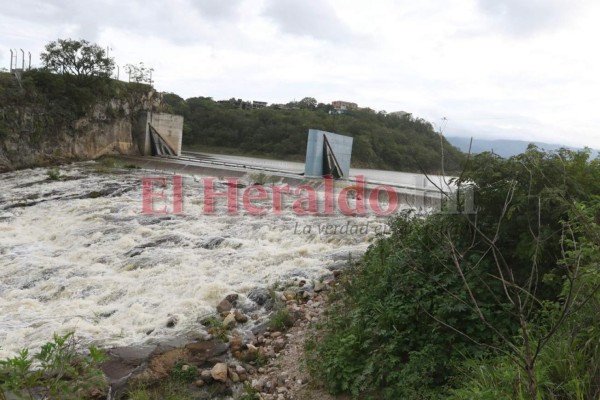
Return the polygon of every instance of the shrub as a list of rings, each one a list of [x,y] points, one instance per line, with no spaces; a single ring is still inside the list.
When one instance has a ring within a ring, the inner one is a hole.
[[[294,325],[294,321],[287,308],[284,307],[274,312],[271,316],[269,324],[272,329],[277,330],[284,330]]]
[[[60,170],[56,167],[55,167],[48,169],[47,174],[49,180],[55,180],[53,181],[61,180],[61,174]]]
[[[23,349],[17,356],[0,361],[0,398],[7,398],[9,393],[31,400],[42,398],[79,399],[92,390],[105,388],[105,378],[99,367],[106,358],[100,350],[93,346],[89,347],[89,352],[85,355],[76,352],[76,344],[73,333],[69,333],[63,336],[55,335],[53,341],[45,344],[38,353],[31,356],[28,349]]]
[[[171,372],[171,375],[174,380],[185,382],[193,382],[198,376],[198,369],[194,366],[188,364],[180,360],[175,365]]]
[[[547,154],[530,147],[527,153],[505,160],[490,154],[476,156],[460,180],[475,189],[478,215],[434,214],[422,219],[407,212],[392,219],[392,236],[379,239],[367,252],[362,262],[345,276],[346,280],[333,291],[324,321],[307,342],[307,366],[312,373],[322,378],[332,393],[349,392],[360,398],[446,398],[451,392],[458,398],[565,398],[567,392],[588,398],[596,398],[599,392],[598,331],[600,310],[598,268],[600,264],[600,227],[597,223],[600,212],[600,161],[588,161],[588,153],[563,150]]]

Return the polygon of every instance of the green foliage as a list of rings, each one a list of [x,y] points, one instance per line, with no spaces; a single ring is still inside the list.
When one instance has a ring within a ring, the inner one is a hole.
[[[131,388],[125,397],[129,400],[188,400],[197,399],[189,388],[189,384],[185,382],[171,378],[162,381],[157,385],[150,387],[142,386]]]
[[[89,354],[83,355],[77,352],[73,333],[69,333],[63,336],[55,335],[53,341],[45,344],[37,354],[31,356],[28,349],[23,349],[17,356],[0,361],[0,398],[6,398],[10,393],[19,397],[32,400],[40,398],[55,399],[81,399],[85,393],[95,389],[103,389],[105,384],[104,376],[99,367],[106,358],[102,352],[93,346],[89,348]]]
[[[243,391],[240,397],[239,396],[239,400],[257,400],[261,399],[259,391],[257,389],[253,388],[251,384],[247,382],[244,383]]]
[[[536,368],[540,398],[551,400],[574,400],[597,399],[600,395],[600,297],[597,291],[595,296],[561,326],[559,330],[541,350]],[[524,399],[529,398],[527,390],[527,378],[522,369],[518,368],[513,361],[504,356],[467,360],[462,367],[455,383],[456,389],[451,390],[451,399],[460,400],[475,399]],[[588,291],[600,283],[597,268],[593,275],[584,280]]]
[[[456,381],[459,388],[450,390],[450,399],[457,400],[477,399],[486,400],[501,400],[524,399],[528,399],[527,379],[523,371],[515,366],[514,362],[506,357],[488,358],[484,358],[467,360],[464,364],[461,379]]]
[[[254,185],[265,185],[271,183],[276,183],[279,178],[271,175],[268,175],[262,172],[258,173],[253,173],[249,175],[250,182]]]
[[[48,169],[47,173],[48,177],[49,180],[53,180],[56,181],[61,180],[61,175],[60,171],[57,167],[53,167],[53,168]]]
[[[45,47],[45,52],[41,53],[40,58],[45,69],[56,73],[69,74],[78,78],[85,77],[109,77],[114,69],[115,64],[113,59],[107,56],[106,51],[97,44],[93,44],[85,40],[59,39],[49,43]]]
[[[229,342],[228,334],[230,327],[223,324],[223,321],[219,317],[215,316],[211,316],[202,321],[203,325],[208,326],[208,332],[212,334],[215,337],[223,342]]]
[[[208,97],[196,97],[185,100],[173,93],[162,96],[170,111],[184,116],[183,142],[186,147],[225,148],[248,154],[303,160],[305,153],[308,128],[319,129],[354,137],[353,165],[394,170],[439,172],[441,168],[441,141],[444,146],[445,170],[457,172],[463,159],[462,153],[440,137],[429,123],[421,119],[376,113],[368,109],[353,110],[343,115],[329,114],[330,106],[318,102],[313,98],[307,97],[285,109],[272,107],[261,109],[245,109],[241,100],[217,102]]]
[[[599,276],[600,254],[600,164],[597,160],[589,161],[587,152],[562,151],[547,154],[530,147],[527,153],[505,160],[488,153],[473,157],[459,182],[474,188],[477,215],[438,213],[425,218],[406,213],[391,221],[392,235],[381,239],[370,247],[362,261],[332,293],[325,320],[307,343],[307,366],[312,373],[321,377],[331,393],[348,392],[359,398],[444,398],[451,394],[457,398],[535,398],[563,399],[596,398],[600,392],[599,358],[600,326]]]
[[[29,105],[37,105],[44,108],[51,115],[52,119],[43,122],[52,128],[53,122],[59,122],[69,121],[88,114],[97,104],[112,98],[119,97],[120,84],[104,76],[87,76],[75,77],[71,75],[52,73],[46,70],[38,70],[34,69],[25,72],[23,76],[24,96],[23,100]]]
[[[146,67],[143,62],[136,65],[132,64],[126,64],[124,70],[129,76],[129,82],[142,83],[152,85],[152,73],[155,69],[148,67]]]
[[[107,156],[97,159],[94,168],[95,171],[101,173],[109,173],[115,169],[127,167],[125,168],[131,168],[131,166],[124,166],[122,162],[113,157]],[[135,166],[132,167],[135,168]]]
[[[269,325],[272,329],[277,330],[284,330],[292,326],[294,322],[292,317],[289,312],[289,310],[285,307],[283,307],[273,313],[270,318]]]
[[[178,381],[190,383],[197,379],[199,375],[198,370],[195,366],[190,365],[182,361],[178,361],[175,365],[170,374],[173,379]]]

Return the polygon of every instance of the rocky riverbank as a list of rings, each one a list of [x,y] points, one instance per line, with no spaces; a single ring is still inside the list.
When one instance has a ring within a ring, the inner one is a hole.
[[[210,399],[219,398],[275,400],[300,399],[331,399],[308,374],[303,364],[303,346],[311,325],[319,321],[325,304],[328,290],[335,282],[341,272],[336,270],[326,279],[311,282],[301,278],[290,279],[271,289],[258,289],[251,292],[243,300],[236,294],[229,295],[218,304],[215,314],[201,320],[208,334],[193,340],[181,338],[151,346],[113,348],[109,351],[110,359],[102,366],[110,384],[109,399],[134,398],[136,393],[145,393],[156,399],[174,380],[189,399]],[[177,319],[168,319],[167,324],[177,324]],[[247,300],[254,302],[256,307],[249,307]],[[268,317],[260,317],[268,312]]]

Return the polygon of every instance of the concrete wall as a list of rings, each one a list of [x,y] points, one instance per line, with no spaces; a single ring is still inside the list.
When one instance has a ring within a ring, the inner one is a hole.
[[[308,135],[307,149],[305,163],[305,176],[310,177],[322,177],[323,155],[323,137],[326,136],[329,143],[342,170],[344,177],[349,177],[349,173],[353,138],[329,132],[312,129],[310,129]]]
[[[158,131],[161,136],[176,152],[177,156],[181,155],[183,122],[184,120],[182,116],[164,113],[142,112],[138,120],[136,137],[141,155],[151,155],[151,146],[149,129],[148,124],[150,124]]]

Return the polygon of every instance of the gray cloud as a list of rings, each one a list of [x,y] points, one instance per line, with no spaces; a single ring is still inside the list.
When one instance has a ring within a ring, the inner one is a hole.
[[[237,12],[243,0],[225,0],[227,1],[219,0],[192,0],[192,6],[203,16],[213,19],[229,19],[233,17],[237,17]]]
[[[551,30],[561,26],[571,18],[579,9],[583,2],[580,0],[478,0],[478,4],[481,11],[494,21],[500,29],[506,33],[517,35],[528,35],[536,33],[543,30]]]
[[[107,0],[101,0],[92,2],[76,0],[49,0],[42,2],[35,0],[22,0],[10,3],[3,11],[6,15],[26,21],[50,25],[61,25],[73,31],[72,38],[84,38],[91,41],[96,41],[102,30],[112,27],[127,31],[146,34],[150,36],[157,36],[173,42],[184,43],[199,40],[196,32],[209,29],[203,27],[228,19],[238,18],[236,11],[241,0],[182,0],[167,4],[159,0],[131,0],[123,3]]]
[[[347,42],[356,39],[355,35],[352,31],[344,22],[339,19],[331,5],[326,1],[314,2],[310,2],[294,0],[272,0],[268,2],[263,15],[272,20],[282,32],[294,35],[303,36],[308,36],[320,40],[335,42]]]

